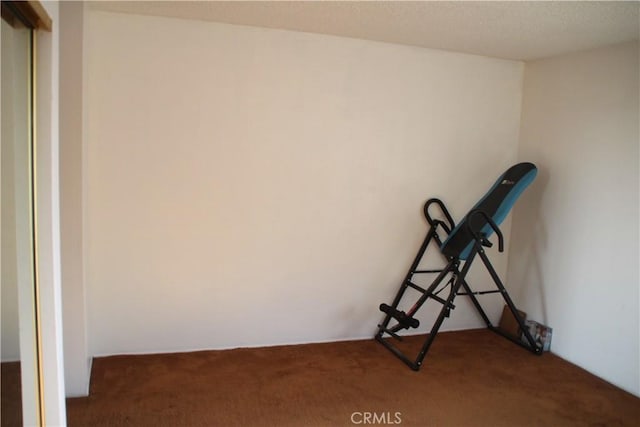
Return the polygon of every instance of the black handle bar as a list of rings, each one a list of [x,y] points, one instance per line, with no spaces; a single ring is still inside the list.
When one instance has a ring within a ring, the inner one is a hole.
[[[438,222],[442,224],[448,234],[455,228],[455,223],[452,218],[450,214],[441,200],[436,198],[431,198],[425,203],[424,208],[424,214],[430,226],[434,226]],[[445,217],[449,224],[447,224],[439,220],[433,219],[429,213],[429,207],[434,203],[438,205]]]
[[[481,230],[474,230],[472,226],[472,217],[476,215],[481,215],[491,227],[498,237],[498,244],[499,252],[503,252],[504,249],[503,236],[498,226],[493,220],[485,211],[477,209],[473,209],[468,215],[468,220],[467,222],[468,228],[472,235],[478,240],[482,240],[482,236],[480,236]]]

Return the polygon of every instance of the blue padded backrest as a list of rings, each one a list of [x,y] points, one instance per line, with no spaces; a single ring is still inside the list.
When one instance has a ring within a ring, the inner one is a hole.
[[[492,187],[485,195],[470,211],[477,209],[484,211],[498,226],[502,223],[518,198],[534,179],[537,173],[537,167],[531,163],[520,163],[513,166],[500,176]],[[441,251],[446,255],[463,260],[467,258],[473,246],[474,239],[468,228],[469,219],[467,214],[455,227],[441,246]],[[481,230],[487,237],[491,235],[493,231],[488,223],[479,215],[474,215],[473,220],[473,230]]]

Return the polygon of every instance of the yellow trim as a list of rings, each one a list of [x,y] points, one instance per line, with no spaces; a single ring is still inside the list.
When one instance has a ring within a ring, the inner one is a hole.
[[[36,352],[38,404],[38,419],[40,427],[45,427],[44,383],[43,360],[41,325],[41,312],[39,278],[38,238],[37,179],[37,92],[36,88],[37,82],[36,78],[37,74],[37,39],[36,30],[31,30],[31,58],[30,77],[31,99],[30,101],[31,119],[30,127],[31,131],[31,158],[32,214],[33,218],[32,221],[34,282],[34,301]]]

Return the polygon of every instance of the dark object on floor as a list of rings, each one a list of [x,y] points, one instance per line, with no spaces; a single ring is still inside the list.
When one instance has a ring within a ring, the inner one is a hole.
[[[493,247],[488,239],[494,231],[497,235],[499,252],[503,251],[504,242],[499,226],[508,214],[519,196],[534,179],[538,169],[531,163],[518,163],[502,174],[487,193],[457,225],[442,201],[438,199],[429,199],[424,206],[424,213],[430,227],[423,243],[391,305],[382,304],[379,309],[385,313],[384,320],[379,325],[375,338],[405,363],[414,370],[419,370],[430,347],[445,319],[455,307],[454,302],[456,295],[467,295],[489,329],[536,354],[542,354],[542,347],[532,336],[485,252],[485,247]],[[416,357],[411,359],[393,343],[385,337],[389,336],[399,341],[403,339],[399,334],[400,330],[418,327],[419,321],[414,317],[419,309],[429,300],[441,304],[441,309]],[[476,296],[489,293],[500,293],[517,323],[524,336],[522,340],[494,326],[481,306]],[[480,258],[498,289],[483,291],[473,291],[467,282],[467,274],[476,256]],[[441,269],[418,269],[421,261],[431,242],[435,242],[447,265]],[[410,287],[422,295],[406,313],[398,308],[406,292]],[[421,274],[435,274],[436,278],[426,287],[416,284],[412,277]],[[431,205],[438,205],[445,219],[434,219],[429,212]],[[447,237],[443,242],[438,233],[439,229],[447,233]],[[449,291],[443,296],[438,295],[446,289]],[[389,326],[393,318],[395,324]]]
[[[515,339],[521,339],[522,335],[522,330],[521,330],[516,318],[512,314],[507,305],[504,306],[498,327],[505,333],[509,335]],[[518,314],[520,315],[521,319],[525,321],[525,325],[527,316],[525,312],[518,310]]]

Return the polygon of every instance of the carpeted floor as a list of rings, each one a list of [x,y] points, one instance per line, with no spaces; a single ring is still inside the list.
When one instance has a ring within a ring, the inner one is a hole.
[[[20,362],[1,362],[0,380],[1,384],[0,395],[0,425],[3,427],[9,427],[22,426],[21,397],[21,385]]]
[[[68,426],[346,426],[372,424],[399,424],[409,426],[530,426],[640,425],[640,400],[550,353],[538,357],[486,330],[440,333],[435,341],[420,372],[412,371],[374,340],[158,355],[118,356],[94,359],[90,397],[67,400]],[[418,340],[410,339],[408,344],[419,344]]]

